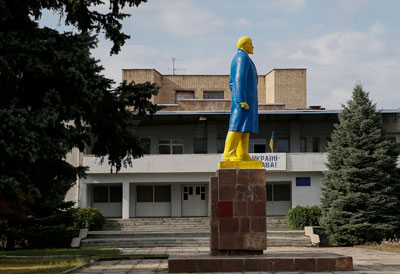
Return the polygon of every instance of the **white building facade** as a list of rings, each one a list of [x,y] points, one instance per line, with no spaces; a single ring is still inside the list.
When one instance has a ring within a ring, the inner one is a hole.
[[[215,111],[162,111],[153,116],[142,121],[136,133],[146,141],[148,154],[141,158],[133,161],[133,166],[124,168],[117,173],[111,173],[112,169],[104,159],[103,163],[93,155],[80,153],[74,157],[83,165],[89,167],[86,179],[80,179],[76,186],[70,190],[67,198],[76,201],[78,206],[98,208],[106,217],[121,218],[125,219],[139,217],[173,217],[210,216],[209,189],[209,178],[215,175],[221,157],[229,121],[229,110]],[[251,134],[249,151],[253,157],[262,160],[267,171],[267,216],[285,215],[290,209],[298,205],[309,206],[320,204],[323,173],[326,169],[326,147],[340,111],[316,110],[286,110],[259,110],[260,134]],[[400,142],[400,110],[382,110],[385,132],[393,141]],[[274,131],[274,153],[269,149],[269,142]]]

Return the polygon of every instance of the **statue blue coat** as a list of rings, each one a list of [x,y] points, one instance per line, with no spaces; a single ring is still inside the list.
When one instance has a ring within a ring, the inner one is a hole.
[[[229,131],[233,131],[255,133],[259,133],[258,124],[258,96],[257,89],[258,77],[255,65],[254,64],[246,52],[239,48],[237,53],[232,60],[230,77],[229,82],[229,86],[232,93],[231,107]],[[249,105],[249,110],[245,110],[240,106],[239,102],[245,102]]]

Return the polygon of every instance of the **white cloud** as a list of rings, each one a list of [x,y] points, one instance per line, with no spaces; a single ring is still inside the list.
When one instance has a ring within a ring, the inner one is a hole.
[[[199,6],[196,1],[190,0],[173,0],[169,1],[151,1],[142,6],[138,6],[141,11],[140,17],[144,19],[155,28],[160,28],[176,36],[189,37],[195,37],[211,35],[222,32],[224,28],[228,26],[229,24],[212,12]]]
[[[371,26],[369,30],[370,34],[374,35],[378,35],[383,34],[386,32],[386,27],[379,21],[375,21],[375,23]]]
[[[377,108],[400,108],[400,94],[399,90],[400,82],[400,49],[390,38],[385,26],[380,22],[376,21],[365,31],[346,31],[326,33],[307,40],[296,40],[286,41],[285,45],[280,42],[272,42],[266,46],[267,50],[260,59],[262,63],[273,68],[307,67],[307,73],[308,105],[319,105],[331,109],[339,109],[342,104],[346,104],[350,98],[352,89],[359,80],[370,93],[370,98],[377,103]]]
[[[109,53],[112,46],[110,42],[107,41],[99,43],[97,48],[92,51],[93,56],[97,59],[101,59],[101,63],[105,68],[105,77],[112,79],[118,83],[122,81],[122,69],[129,68],[157,68],[160,64],[156,62],[159,60],[161,55],[158,49],[152,48],[144,45],[138,44],[126,44],[118,55],[114,55],[110,56]]]
[[[234,21],[235,26],[240,27],[250,27],[252,24],[247,19],[243,18],[239,18],[238,20]]]
[[[296,43],[301,47],[288,56],[293,59],[308,61],[311,60],[317,64],[326,65],[336,65],[345,63],[351,60],[355,61],[360,59],[364,59],[366,55],[377,54],[383,54],[386,50],[385,42],[381,35],[384,33],[384,26],[378,22],[373,24],[368,32],[359,32],[353,31],[335,32],[322,35],[308,41],[300,41]]]
[[[279,10],[286,13],[296,13],[302,11],[306,4],[306,0],[269,0],[260,5],[264,8],[269,9],[274,9]]]

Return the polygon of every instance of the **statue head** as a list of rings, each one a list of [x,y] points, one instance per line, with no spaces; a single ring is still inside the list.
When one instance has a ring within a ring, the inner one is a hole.
[[[240,37],[237,43],[237,48],[239,48],[243,50],[248,54],[253,54],[253,47],[251,38],[246,36],[242,36],[244,37]]]

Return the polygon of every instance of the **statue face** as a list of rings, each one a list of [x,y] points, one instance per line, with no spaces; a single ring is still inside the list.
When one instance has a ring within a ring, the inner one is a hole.
[[[252,44],[252,41],[249,39],[243,46],[243,50],[248,54],[253,54],[253,50],[254,48]]]

